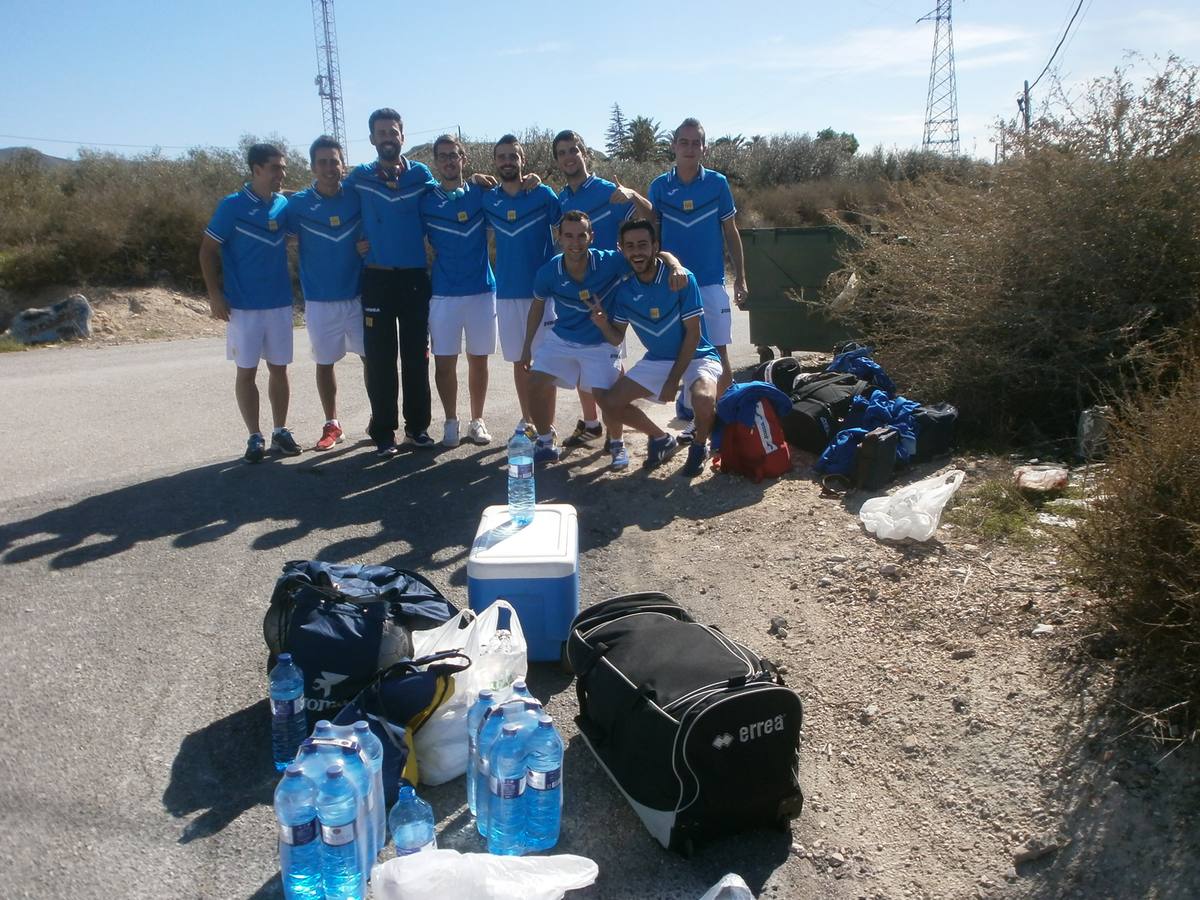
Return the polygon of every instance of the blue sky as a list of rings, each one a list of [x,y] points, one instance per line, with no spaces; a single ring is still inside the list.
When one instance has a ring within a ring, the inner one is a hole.
[[[393,105],[404,114],[409,145],[459,125],[468,137],[486,139],[523,127],[573,128],[600,145],[614,101],[629,115],[646,114],[670,128],[688,114],[700,117],[712,137],[728,133],[814,132],[826,126],[856,133],[862,144],[907,147],[920,144],[933,32],[932,22],[916,24],[936,0],[853,0],[821,5],[782,0],[735,4],[699,0],[690,4],[526,2],[522,4],[375,3],[364,0],[335,0],[351,159],[359,162],[373,155],[366,139],[366,117],[376,106]],[[78,143],[131,154],[150,147],[235,146],[240,135],[276,133],[303,147],[321,130],[311,9],[308,0],[173,2],[0,2],[7,46],[0,60],[0,146],[29,145],[56,156],[75,156]],[[990,127],[997,115],[1012,116],[1023,79],[1035,79],[1054,48],[1078,0],[965,0],[953,8],[962,150],[991,158]],[[1081,17],[1054,66],[1069,87],[1122,65],[1127,50],[1160,56],[1172,51],[1200,63],[1200,21],[1193,2],[1084,0]],[[748,11],[739,17],[724,12],[731,7]]]

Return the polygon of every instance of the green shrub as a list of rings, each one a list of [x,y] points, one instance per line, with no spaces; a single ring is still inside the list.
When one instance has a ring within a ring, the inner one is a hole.
[[[932,400],[952,399],[964,414],[959,425],[994,438],[1069,435],[1080,409],[1158,364],[1163,346],[1196,314],[1200,269],[1200,156],[1194,150],[1200,135],[1197,69],[1174,59],[1137,94],[1121,73],[1094,83],[1077,112],[1038,121],[1026,152],[985,172],[927,179],[895,188],[889,235],[866,237],[862,250],[847,257],[864,284],[856,300],[841,312],[855,330],[876,345],[881,362],[910,395]]]
[[[1122,404],[1110,438],[1110,464],[1100,486],[1100,497],[1070,544],[1082,566],[1084,580],[1102,596],[1105,611],[1122,632],[1134,639],[1132,651],[1149,676],[1141,681],[1146,701],[1164,706],[1185,703],[1186,717],[1194,722],[1200,713],[1200,332],[1185,347],[1179,367],[1141,389]]]

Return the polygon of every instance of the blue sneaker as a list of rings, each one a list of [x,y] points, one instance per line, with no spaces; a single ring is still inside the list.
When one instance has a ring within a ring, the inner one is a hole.
[[[244,461],[248,463],[259,463],[264,459],[265,453],[265,439],[261,433],[256,433],[249,436],[245,452],[243,456]]]
[[[692,421],[694,418],[694,411],[687,404],[683,388],[681,388],[675,403],[675,410],[677,418],[683,421]]]
[[[560,459],[561,455],[560,449],[552,444],[543,444],[539,442],[535,446],[533,458],[535,466],[541,464],[556,462]]]
[[[286,427],[277,429],[273,432],[271,440],[270,449],[272,453],[288,456],[293,456],[298,455],[303,451],[290,431]]]
[[[627,468],[629,464],[629,459],[623,440],[610,440],[608,446],[608,450],[612,457],[609,467],[610,469],[619,471]]]
[[[677,439],[672,434],[666,434],[656,438],[652,438],[649,442],[647,456],[644,466],[648,468],[653,468],[662,464],[676,452],[679,446]]]
[[[685,464],[682,468],[681,474],[687,477],[697,477],[703,474],[705,463],[708,456],[707,443],[693,443],[689,448]]]

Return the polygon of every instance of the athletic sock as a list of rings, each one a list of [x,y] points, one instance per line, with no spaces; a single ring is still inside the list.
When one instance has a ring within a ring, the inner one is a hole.
[[[593,429],[597,427],[601,424],[599,420],[584,420],[584,424],[586,428]]]
[[[538,443],[545,446],[551,446],[553,443],[553,433],[548,433],[543,435],[539,433],[537,440]]]

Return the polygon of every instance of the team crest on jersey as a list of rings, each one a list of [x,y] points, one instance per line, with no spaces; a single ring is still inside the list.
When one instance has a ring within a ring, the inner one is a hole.
[[[331,227],[340,227],[341,223],[340,217],[335,215],[329,218],[329,223]]]
[[[517,214],[515,210],[507,210],[507,221],[516,221],[517,217]]]
[[[388,188],[395,189],[398,187],[398,182],[393,180],[391,181],[387,181],[386,184]]]
[[[457,218],[459,222],[466,222],[468,219],[468,213],[465,211],[459,211],[457,214]]]
[[[658,307],[653,307],[649,309],[649,314],[652,319],[657,320],[660,316],[660,311]]]
[[[579,299],[585,301],[589,300],[591,295],[589,290],[585,289],[579,291]]]
[[[277,231],[278,227],[278,222],[275,220],[268,220],[268,230],[272,232]]]
[[[694,210],[694,203],[692,199],[688,199],[683,201],[682,207],[684,211],[688,211],[689,212]]]

